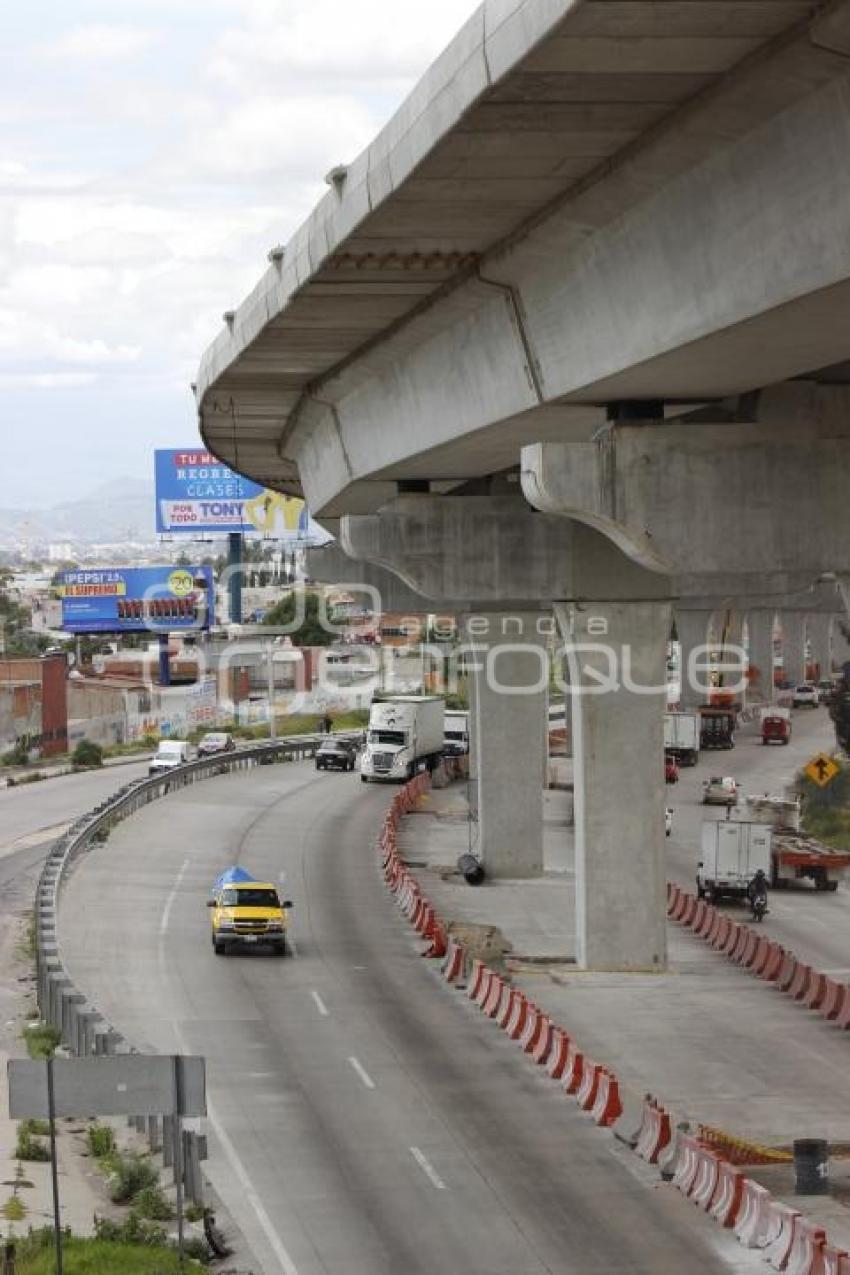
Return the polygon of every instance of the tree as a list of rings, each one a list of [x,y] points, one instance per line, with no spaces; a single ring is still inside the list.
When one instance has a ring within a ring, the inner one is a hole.
[[[286,595],[266,613],[264,624],[284,627],[293,625],[299,612],[296,608],[298,603],[303,620],[299,628],[292,631],[290,635],[294,644],[301,646],[324,646],[332,644],[336,639],[336,634],[324,626],[320,618],[320,597],[315,591],[297,595],[293,592]]]

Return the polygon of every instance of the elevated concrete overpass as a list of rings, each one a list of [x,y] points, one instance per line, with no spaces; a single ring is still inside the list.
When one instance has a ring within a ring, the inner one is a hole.
[[[850,176],[844,160],[850,140],[850,0],[626,0],[486,0],[365,153],[328,173],[329,192],[290,243],[271,249],[269,269],[205,355],[196,384],[201,434],[210,449],[244,474],[282,491],[302,494],[352,558],[390,572],[423,599],[462,611],[477,603],[493,616],[474,694],[481,762],[479,792],[484,856],[513,870],[538,871],[542,819],[515,795],[540,781],[535,718],[481,682],[495,643],[512,660],[505,610],[519,612],[533,635],[535,614],[555,610],[563,639],[587,653],[599,636],[639,673],[637,691],[625,676],[605,698],[578,692],[605,675],[605,656],[591,653],[575,672],[577,930],[580,962],[620,969],[664,966],[662,737],[663,651],[674,605],[733,596],[742,615],[748,598],[792,599],[827,574],[850,577],[850,257]],[[766,649],[773,620],[763,610],[758,645]]]

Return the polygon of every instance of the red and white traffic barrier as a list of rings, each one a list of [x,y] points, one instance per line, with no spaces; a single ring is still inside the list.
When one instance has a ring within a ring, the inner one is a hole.
[[[772,1198],[768,1189],[751,1179],[744,1177],[743,1182],[741,1205],[733,1229],[740,1243],[747,1248],[763,1248],[767,1242],[769,1205]]]
[[[765,1259],[777,1270],[784,1271],[787,1265],[794,1239],[795,1223],[801,1216],[798,1210],[772,1198],[768,1206],[768,1214],[764,1250]]]
[[[548,1015],[544,1014],[537,1043],[530,1052],[533,1061],[539,1065],[546,1064],[551,1050],[554,1030],[554,1025]]]
[[[719,1178],[719,1158],[714,1150],[704,1145],[698,1144],[698,1164],[690,1195],[693,1202],[704,1211],[709,1211],[717,1189]]]
[[[499,1027],[505,1030],[514,1013],[514,1007],[516,999],[521,995],[515,988],[511,987],[503,998],[495,1019]]]
[[[795,1000],[800,1001],[804,998],[807,992],[812,974],[812,970],[810,966],[798,961],[796,965],[794,976],[787,990],[787,994]]]
[[[711,1215],[723,1226],[729,1228],[733,1227],[739,1215],[743,1194],[745,1178],[741,1169],[725,1160],[721,1159],[718,1164],[718,1179],[717,1188],[710,1209]]]
[[[581,1110],[592,1110],[596,1100],[601,1074],[603,1070],[602,1066],[592,1060],[585,1058],[582,1079],[576,1094],[576,1100]]]
[[[826,1233],[824,1229],[801,1216],[796,1221],[793,1227],[793,1238],[785,1269],[786,1275],[819,1275],[822,1268],[821,1255],[826,1244]]]
[[[825,975],[824,994],[818,1007],[818,1013],[827,1020],[835,1020],[839,1015],[844,997],[845,986],[826,976]]]
[[[782,991],[787,991],[791,984],[795,976],[798,963],[795,956],[790,951],[783,951],[783,960],[778,975],[775,980],[777,987]]]
[[[700,1147],[697,1139],[690,1135],[681,1134],[678,1140],[676,1159],[672,1166],[672,1183],[684,1196],[689,1196],[693,1188],[700,1163]]]
[[[442,968],[442,975],[447,983],[456,984],[463,977],[464,967],[464,948],[454,940],[449,940],[446,954]]]
[[[812,1009],[818,1009],[824,998],[826,992],[827,976],[812,969],[808,989],[803,999],[803,1003],[808,1007]]]
[[[489,967],[481,960],[473,957],[471,974],[467,986],[467,995],[469,999],[476,1001],[480,992],[481,986],[486,976],[489,976]]]
[[[652,1099],[648,1097],[643,1104],[643,1115],[635,1149],[638,1155],[650,1164],[656,1163],[661,1152],[671,1142],[672,1132],[669,1114]]]
[[[567,1032],[562,1029],[553,1027],[551,1046],[546,1068],[548,1074],[551,1078],[559,1080],[563,1077],[566,1066],[570,1041],[570,1037]]]
[[[567,1094],[576,1094],[581,1084],[584,1068],[584,1058],[582,1053],[577,1047],[574,1041],[570,1040],[567,1057],[562,1079],[562,1087]]]
[[[619,1084],[614,1074],[603,1068],[599,1078],[596,1099],[592,1107],[592,1117],[597,1125],[604,1127],[609,1127],[614,1124],[621,1114],[623,1109],[619,1089]]]
[[[507,1034],[511,1040],[519,1040],[525,1030],[529,1011],[529,1003],[524,994],[518,991],[515,998],[511,1014],[505,1028]]]

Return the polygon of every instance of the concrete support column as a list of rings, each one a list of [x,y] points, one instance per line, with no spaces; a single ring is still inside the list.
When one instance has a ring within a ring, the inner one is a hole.
[[[512,613],[469,616],[464,626],[467,641],[474,647],[475,679],[475,720],[479,837],[478,852],[489,876],[496,878],[521,878],[539,876],[543,868],[542,778],[545,770],[544,723],[547,699],[548,673],[544,638],[538,631],[539,613]]]
[[[845,663],[850,662],[850,622],[846,615],[838,614],[833,617],[832,636],[832,657],[835,670],[840,671]],[[848,632],[844,632],[845,627]]]
[[[468,767],[469,782],[468,787],[468,797],[471,816],[476,819],[478,815],[478,785],[479,763],[478,725],[479,713],[477,687],[477,679],[475,674],[472,670],[467,680],[467,694],[469,710],[469,744]]]
[[[681,686],[679,704],[682,709],[692,709],[707,701],[704,690],[692,684],[688,677],[689,662],[692,652],[696,649],[707,644],[710,623],[713,611],[705,609],[692,609],[677,608],[675,614],[676,629],[680,646],[680,672]]]
[[[809,615],[807,621],[807,636],[810,648],[812,661],[817,665],[819,679],[830,678],[832,671],[831,648],[832,622],[832,616],[827,614],[815,613]]]
[[[661,602],[594,603],[572,613],[574,643],[570,681],[573,698],[575,811],[576,959],[583,968],[662,971],[666,966],[664,784],[663,759],[663,716],[666,700],[665,648],[671,621],[671,605]]]
[[[775,701],[775,692],[773,676],[774,668],[774,647],[773,642],[775,614],[772,610],[751,610],[748,615],[748,650],[750,667],[754,674],[750,681],[751,694],[760,701],[769,704]]]
[[[805,672],[804,640],[805,628],[805,614],[801,611],[783,611],[780,615],[782,634],[783,679],[794,687],[804,680]]]

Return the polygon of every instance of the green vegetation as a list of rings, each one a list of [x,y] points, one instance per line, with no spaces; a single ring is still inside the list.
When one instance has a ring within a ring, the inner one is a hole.
[[[103,750],[101,746],[93,741],[84,738],[76,745],[71,756],[72,765],[76,769],[89,769],[103,767]]]
[[[26,1120],[19,1124],[14,1156],[20,1161],[39,1162],[47,1162],[50,1158],[50,1150],[42,1138],[50,1131],[45,1121]]]
[[[154,1221],[168,1221],[174,1216],[174,1209],[159,1185],[143,1187],[136,1195],[134,1201],[134,1211],[139,1217]]]
[[[52,1056],[60,1042],[61,1036],[57,1029],[47,1023],[39,1022],[25,1027],[22,1034],[30,1057],[34,1059],[45,1059]]]
[[[65,1239],[63,1250],[65,1275],[177,1275],[180,1270],[178,1255],[174,1247],[166,1245],[163,1237],[156,1240],[116,1238],[100,1234],[92,1240],[69,1236]],[[33,1232],[17,1245],[16,1275],[55,1275],[54,1234],[50,1228]],[[185,1266],[186,1271],[199,1271],[202,1267],[190,1257]]]
[[[0,1211],[5,1219],[11,1223],[23,1221],[27,1211],[24,1203],[17,1194],[13,1194],[4,1204]]]
[[[29,761],[29,745],[28,740],[24,737],[20,737],[15,743],[11,749],[4,753],[0,759],[0,763],[5,766],[18,767],[27,765]]]
[[[263,624],[278,626],[291,626],[299,615],[302,619],[300,626],[291,633],[293,644],[300,646],[325,646],[333,644],[337,639],[337,634],[321,622],[321,599],[319,594],[314,592],[298,593],[293,591],[285,596],[267,612]]]
[[[114,1131],[111,1127],[106,1125],[94,1124],[89,1127],[86,1134],[89,1152],[93,1156],[98,1159],[113,1155],[116,1150],[116,1143]]]
[[[796,786],[803,799],[802,823],[804,832],[836,850],[850,851],[850,769],[844,761],[834,758],[840,769],[839,774],[824,788],[820,788],[802,772],[797,778]]]
[[[135,1203],[140,1193],[146,1189],[159,1186],[159,1176],[156,1168],[150,1159],[134,1153],[123,1154],[116,1151],[100,1159],[101,1166],[107,1171],[107,1187],[110,1198],[114,1203]]]

